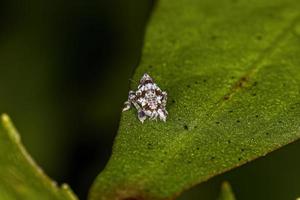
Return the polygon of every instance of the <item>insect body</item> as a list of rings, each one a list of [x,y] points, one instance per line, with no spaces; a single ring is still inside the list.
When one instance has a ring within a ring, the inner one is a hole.
[[[128,100],[124,103],[124,106],[123,111],[126,111],[130,109],[132,105],[137,109],[138,113],[138,119],[143,123],[149,116],[149,119],[153,120],[158,118],[163,121],[165,122],[167,117],[168,113],[166,109],[167,98],[167,94],[166,92],[161,90],[153,81],[153,80],[149,75],[145,73],[141,79],[137,91],[130,91],[128,96]]]

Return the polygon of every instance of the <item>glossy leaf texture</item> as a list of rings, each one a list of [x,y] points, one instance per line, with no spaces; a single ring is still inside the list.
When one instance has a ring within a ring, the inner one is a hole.
[[[228,182],[224,182],[221,187],[221,190],[220,195],[218,199],[219,200],[236,200],[236,199],[232,190],[231,186]]]
[[[212,177],[253,160],[300,138],[300,4],[298,0],[199,0],[159,0],[147,29],[141,63],[137,68],[133,78],[137,82],[145,72],[149,73],[163,90],[167,91],[169,97],[167,107],[170,114],[166,123],[158,121],[147,121],[142,125],[137,118],[137,112],[133,109],[122,114],[119,131],[115,141],[111,158],[105,169],[96,180],[90,194],[90,200],[121,199],[173,199],[185,190]],[[138,86],[134,82],[130,88],[134,89]]]
[[[77,200],[77,199],[67,184],[63,184],[61,188],[53,181],[43,173],[42,169],[38,167],[22,145],[21,142],[20,137],[7,115],[1,115],[0,132],[0,144],[1,148],[0,157],[0,200],[15,200],[19,199],[26,200]]]

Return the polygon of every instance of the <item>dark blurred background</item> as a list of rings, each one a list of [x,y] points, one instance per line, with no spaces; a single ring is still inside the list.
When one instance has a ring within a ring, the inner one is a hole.
[[[60,182],[68,182],[78,195],[83,199],[97,174],[102,170],[110,155],[113,139],[117,131],[121,108],[127,97],[129,81],[140,57],[145,26],[150,12],[154,4],[152,0],[141,1],[137,0],[69,0],[65,1],[57,0],[9,0],[0,2],[0,113],[7,112],[12,118],[20,132],[24,143],[28,150],[49,176]]]
[[[67,0],[63,1],[59,0],[8,0],[0,2],[0,113],[6,112],[11,116],[21,134],[24,143],[28,150],[49,176],[61,183],[67,181],[82,200],[85,199],[89,188],[97,174],[102,170],[110,155],[113,139],[117,131],[121,108],[128,92],[129,80],[140,58],[145,26],[155,4],[154,0]],[[204,183],[181,196],[180,199],[215,199],[218,194],[219,184],[225,179],[230,180],[239,199],[294,199],[295,195],[300,195],[300,162],[296,161],[299,156],[300,144],[296,143],[274,153],[269,157],[263,158],[250,164]]]

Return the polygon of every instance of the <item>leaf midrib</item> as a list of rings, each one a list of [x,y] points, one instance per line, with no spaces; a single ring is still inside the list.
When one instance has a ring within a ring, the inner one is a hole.
[[[230,91],[221,98],[217,104],[215,108],[212,108],[213,111],[211,113],[208,121],[209,121],[214,118],[213,117],[214,113],[219,109],[224,106],[226,102],[230,101],[234,95],[240,91],[242,89],[247,87],[247,84],[252,77],[261,69],[266,65],[261,65],[265,59],[269,57],[275,51],[277,46],[279,46],[279,44],[285,40],[288,35],[288,33],[294,29],[297,23],[300,19],[300,14],[299,14],[295,17],[294,17],[290,24],[280,32],[270,44],[262,53],[258,55],[257,59],[251,64],[252,68],[251,68],[240,77],[231,87]],[[227,99],[223,97],[228,96],[228,99]]]

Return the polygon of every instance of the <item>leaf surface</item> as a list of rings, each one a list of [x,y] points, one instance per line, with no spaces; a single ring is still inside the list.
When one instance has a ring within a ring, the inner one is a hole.
[[[77,200],[73,193],[66,184],[63,184],[61,188],[57,186],[55,182],[51,180],[43,173],[42,169],[38,167],[22,145],[20,139],[20,137],[7,115],[2,115],[0,125],[0,145],[1,149],[0,154],[0,199],[3,200],[70,200]]]
[[[170,199],[175,197],[181,192],[214,176],[234,168],[294,141],[300,137],[300,3],[296,0],[220,0],[175,0],[160,0],[157,4],[147,30],[141,62],[134,75],[134,80],[139,80],[143,73],[148,72],[163,90],[167,90],[169,99],[167,105],[169,116],[166,123],[158,121],[146,121],[143,125],[138,121],[136,109],[123,113],[118,134],[116,138],[111,158],[105,169],[96,180],[90,194],[90,200],[111,199]],[[137,85],[132,83],[132,89],[136,89]]]

